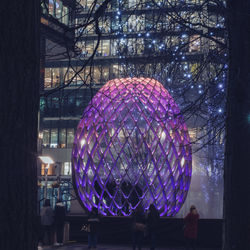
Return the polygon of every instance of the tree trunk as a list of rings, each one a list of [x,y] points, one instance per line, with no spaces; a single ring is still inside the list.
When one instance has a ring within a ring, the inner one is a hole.
[[[249,229],[250,221],[250,69],[249,65],[250,51],[250,37],[249,18],[250,8],[248,0],[230,0],[228,3],[228,20],[229,42],[229,71],[227,104],[226,141],[225,169],[224,172],[225,183],[224,204],[224,228],[223,249],[227,250],[234,249],[244,250],[250,247],[249,237],[250,233]]]
[[[9,250],[17,249],[24,250],[37,249],[37,215],[36,211],[37,197],[37,186],[36,163],[37,155],[36,151],[37,143],[37,127],[38,123],[37,118],[39,103],[39,53],[40,13],[40,1],[36,0],[12,0],[1,2],[0,28],[1,32],[0,41],[0,50],[1,60],[0,77],[1,81],[0,88],[0,120],[1,124],[0,141],[1,152],[0,163],[1,170],[0,193],[0,249]]]

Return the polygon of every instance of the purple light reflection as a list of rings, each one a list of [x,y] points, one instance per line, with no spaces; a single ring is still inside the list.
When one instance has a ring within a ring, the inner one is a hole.
[[[185,201],[191,180],[192,162],[190,141],[187,128],[184,122],[177,105],[162,84],[152,78],[128,78],[124,79],[115,79],[108,82],[101,88],[88,105],[79,124],[76,132],[72,154],[73,169],[75,185],[82,204],[89,210],[96,206],[103,215],[130,215],[135,208],[140,204],[147,210],[151,202],[155,204],[161,215],[173,216],[177,213]]]

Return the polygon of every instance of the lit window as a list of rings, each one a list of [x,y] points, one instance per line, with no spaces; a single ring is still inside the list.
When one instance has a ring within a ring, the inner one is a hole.
[[[102,45],[102,52],[103,56],[109,56],[110,52],[110,41],[108,40],[103,40]]]
[[[72,147],[73,146],[74,136],[74,129],[67,129],[67,147]]]
[[[60,0],[56,0],[55,5],[55,12],[56,18],[60,20],[62,15],[62,2]]]
[[[45,129],[44,131],[43,129],[43,136],[42,134],[43,141],[43,145],[44,147],[48,147],[49,145],[50,136],[49,129]]]
[[[65,148],[66,146],[66,129],[60,129],[59,138],[59,144],[60,148]]]
[[[42,163],[41,166],[41,175],[45,175],[46,168],[47,166],[48,167],[47,172],[47,175],[55,175],[55,167],[53,165],[49,165],[49,168],[47,165],[47,164]]]
[[[51,140],[50,147],[52,148],[56,148],[58,145],[58,129],[51,129]]]
[[[49,13],[50,15],[54,15],[54,1],[53,0],[49,0]]]
[[[68,25],[69,15],[69,11],[68,7],[64,6],[63,5],[62,14],[62,23],[66,24],[67,25]]]
[[[195,52],[200,51],[200,36],[198,35],[194,35],[190,37],[189,50],[189,52]]]
[[[71,162],[65,162],[63,163],[62,174],[65,175],[71,175]]]

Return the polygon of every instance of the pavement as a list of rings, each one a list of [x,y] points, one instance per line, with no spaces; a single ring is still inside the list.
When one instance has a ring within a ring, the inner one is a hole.
[[[38,247],[38,250],[57,250],[55,249],[62,250],[86,250],[88,249],[87,244],[81,243],[83,244],[77,243],[70,243],[72,244],[68,244],[61,246],[50,246]],[[126,245],[112,245],[102,244],[98,244],[97,250],[131,250],[133,246],[129,245],[125,246]],[[166,247],[160,246],[162,247],[157,247],[156,250],[185,250],[185,248],[183,247]],[[214,249],[208,248],[201,248],[197,247],[196,250],[221,250],[218,248],[212,248]],[[149,249],[148,245],[141,248],[144,250]]]

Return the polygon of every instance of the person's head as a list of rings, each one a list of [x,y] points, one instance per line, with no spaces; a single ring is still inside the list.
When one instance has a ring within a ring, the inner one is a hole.
[[[50,200],[48,199],[46,199],[44,205],[45,206],[47,207],[50,206]]]
[[[196,211],[196,207],[193,205],[191,205],[190,210],[190,212],[195,212]]]

